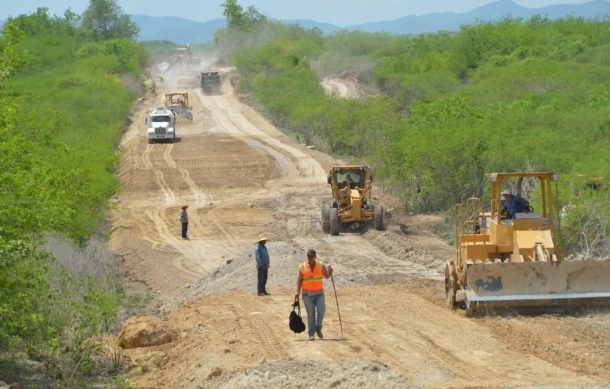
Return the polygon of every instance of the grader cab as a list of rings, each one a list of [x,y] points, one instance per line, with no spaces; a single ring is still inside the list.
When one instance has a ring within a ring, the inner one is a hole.
[[[371,186],[373,179],[370,167],[365,165],[350,165],[332,167],[326,180],[331,187],[333,200],[323,203],[321,211],[322,217],[322,227],[324,232],[334,235],[338,235],[344,225],[354,230],[364,225],[372,223],[377,230],[384,230],[383,209],[371,195]]]
[[[449,308],[464,307],[469,315],[487,312],[491,309],[511,306],[524,307],[610,305],[610,260],[564,260],[555,238],[555,210],[553,200],[553,185],[557,180],[557,176],[550,173],[495,173],[489,175],[491,203],[489,211],[484,212],[480,198],[471,198],[464,204],[456,204],[454,214],[454,231],[456,239],[456,257],[445,265],[445,301]],[[528,206],[511,215],[506,210],[508,201],[504,194],[511,181],[524,179],[534,185],[531,193],[536,193],[539,201],[528,201]]]

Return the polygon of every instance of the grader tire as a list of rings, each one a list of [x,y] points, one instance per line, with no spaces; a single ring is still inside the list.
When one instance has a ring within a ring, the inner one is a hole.
[[[325,204],[323,204],[321,208],[322,229],[324,233],[329,233],[330,231],[330,208]]]
[[[445,265],[444,276],[444,281],[445,285],[444,292],[444,296],[447,307],[453,310],[456,309],[456,300],[457,282],[453,274],[452,267],[449,262]]]
[[[384,220],[384,214],[383,207],[378,204],[374,206],[373,213],[374,215],[373,222],[375,229],[379,231],[383,231],[385,229]]]
[[[336,208],[331,208],[329,213],[330,225],[330,231],[331,235],[335,235],[333,236],[339,235],[340,229],[340,223],[338,215],[338,212]]]

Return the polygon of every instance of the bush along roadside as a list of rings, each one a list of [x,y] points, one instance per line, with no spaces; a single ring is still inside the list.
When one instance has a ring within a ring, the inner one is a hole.
[[[9,19],[0,39],[1,58],[0,69],[0,163],[4,167],[0,173],[0,340],[0,380],[19,383],[24,387],[83,387],[116,374],[122,360],[112,345],[101,340],[103,334],[114,330],[117,314],[125,297],[115,274],[114,259],[95,235],[105,211],[107,201],[119,185],[114,173],[118,158],[116,149],[129,109],[139,91],[127,89],[125,79],[140,79],[147,58],[145,51],[131,40],[123,37],[100,37],[79,26],[75,15],[68,10],[63,18],[49,16],[45,8],[34,13]]]

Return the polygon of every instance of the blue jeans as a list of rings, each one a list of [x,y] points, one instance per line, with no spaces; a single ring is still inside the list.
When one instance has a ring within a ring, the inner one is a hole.
[[[313,336],[316,330],[322,331],[323,320],[325,313],[325,298],[323,293],[321,294],[312,296],[303,294],[302,298],[307,312],[308,326],[308,335]]]
[[[266,285],[268,277],[268,269],[266,268],[258,267],[257,270],[257,274],[258,282],[257,286],[258,292],[259,294],[264,293],[266,293]]]

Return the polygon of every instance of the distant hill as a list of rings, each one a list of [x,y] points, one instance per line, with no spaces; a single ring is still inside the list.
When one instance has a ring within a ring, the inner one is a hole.
[[[346,29],[370,32],[384,32],[394,34],[415,34],[441,31],[458,31],[461,25],[475,23],[479,21],[496,21],[507,17],[527,19],[537,15],[554,19],[563,18],[568,16],[601,19],[610,14],[610,1],[598,0],[582,4],[569,4],[553,5],[541,8],[529,8],[521,6],[509,0],[500,0],[480,7],[466,13],[436,13],[417,16],[407,16],[393,20],[347,26]]]
[[[176,17],[154,17],[143,15],[130,15],[131,20],[137,24],[140,28],[139,41],[168,40],[179,44],[196,43],[208,43],[213,41],[215,32],[226,26],[226,19],[214,19],[206,22],[202,22]]]
[[[353,25],[342,27],[310,20],[282,20],[283,23],[299,25],[306,28],[318,28],[325,34],[331,34],[340,30],[357,30],[367,32],[384,32],[392,34],[415,34],[442,31],[458,31],[461,25],[475,23],[479,21],[496,21],[506,17],[526,19],[536,15],[544,16],[553,19],[561,18],[570,16],[599,19],[603,19],[610,14],[610,1],[602,0],[597,0],[582,4],[567,4],[553,5],[541,8],[529,8],[521,6],[509,0],[500,0],[480,7],[466,13],[435,13],[418,16],[406,16],[393,20]],[[215,32],[226,25],[226,21],[222,19],[216,19],[206,22],[201,22],[175,17],[153,17],[142,15],[130,15],[133,21],[140,26],[141,31],[139,39],[143,41],[158,40],[169,40],[180,44],[193,43],[208,43],[213,41]]]

